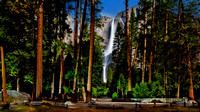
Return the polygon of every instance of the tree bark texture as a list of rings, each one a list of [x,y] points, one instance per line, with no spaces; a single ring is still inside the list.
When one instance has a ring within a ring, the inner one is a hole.
[[[88,75],[87,90],[87,102],[90,102],[91,100],[92,81],[93,65],[93,59],[94,43],[94,33],[95,17],[95,0],[91,0],[91,17],[90,32],[91,32],[90,37],[90,45],[89,56],[89,60]]]
[[[38,36],[37,51],[37,69],[36,84],[36,100],[43,100],[41,99],[42,95],[42,43],[43,27],[43,0],[40,0],[39,3],[40,5],[39,6],[38,21]]]
[[[153,58],[154,44],[154,27],[155,23],[154,25],[155,21],[155,0],[153,0],[153,6],[152,19],[151,36],[152,34],[151,41],[151,48],[150,59],[150,63],[149,76],[149,82],[153,81],[152,80],[152,75],[154,74],[153,67]]]
[[[76,6],[77,4],[76,9],[76,17],[75,21],[76,21],[74,25],[75,25],[74,28],[74,36],[73,43],[74,47],[73,48],[74,58],[78,57],[77,56],[77,44],[78,30],[78,23],[79,9],[79,0],[77,0]]]
[[[137,55],[138,47],[138,42],[136,45],[136,49],[135,50],[133,62],[132,66],[133,68],[135,64],[135,60]]]
[[[20,77],[18,75],[17,77],[17,91],[20,92],[20,85],[19,80],[20,82]]]
[[[191,59],[191,52],[189,44],[187,44],[187,48],[188,54],[187,53],[188,61],[188,68],[189,78],[190,76],[189,81],[189,85],[190,83],[189,90],[189,98],[192,100],[194,100],[194,96],[193,83],[193,77],[192,72]]]
[[[1,57],[2,71],[2,81],[3,85],[2,83],[3,87],[3,102],[7,103],[7,95],[6,82],[6,77],[5,70],[4,57],[4,53],[2,45],[0,48],[2,49],[0,49],[1,51]]]
[[[144,83],[144,80],[146,68],[146,48],[147,40],[146,36],[147,32],[147,12],[145,12],[145,25],[144,32],[145,36],[144,41],[144,50],[143,63],[142,77],[142,83]]]
[[[128,10],[129,12],[128,5],[128,0],[126,0],[126,25],[127,31],[126,29],[127,33],[126,31],[126,37],[127,51],[127,57],[128,71],[128,91],[131,92],[132,91],[131,76],[131,60],[130,47],[130,43],[129,28],[129,14]]]

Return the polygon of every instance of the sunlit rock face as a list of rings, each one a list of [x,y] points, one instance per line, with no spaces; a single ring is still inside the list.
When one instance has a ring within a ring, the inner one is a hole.
[[[123,29],[125,27],[126,19],[126,11],[122,11],[118,13],[115,18],[115,23],[117,26],[117,23],[120,23]],[[133,10],[135,14],[136,17],[138,13],[138,6],[134,6],[136,7],[129,8],[129,19],[132,11]]]
[[[113,19],[109,17],[104,16],[100,18],[103,25],[101,28],[97,28],[96,30],[97,34],[103,37],[104,41],[104,42],[101,43],[101,45],[105,45],[106,46],[108,44],[110,36],[111,30],[111,23]]]
[[[65,21],[67,25],[68,24],[72,32],[71,33],[67,33],[66,31],[65,35],[64,42],[69,43],[71,41],[72,42],[73,41],[74,29],[74,18],[69,14],[67,16],[67,20]]]

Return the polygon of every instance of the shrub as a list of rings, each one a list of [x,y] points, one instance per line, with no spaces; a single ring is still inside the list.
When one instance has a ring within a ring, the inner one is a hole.
[[[140,85],[136,84],[134,89],[133,87],[133,96],[137,98],[146,98],[150,96],[149,88],[148,87],[147,83],[141,83],[139,84]]]
[[[147,83],[141,83],[138,85],[137,83],[134,89],[133,87],[133,96],[137,98],[148,98],[163,97],[165,95],[165,91],[163,87],[161,86],[159,81],[153,81],[155,82]]]
[[[112,95],[113,100],[114,98],[118,98],[118,93],[116,92],[115,91]]]

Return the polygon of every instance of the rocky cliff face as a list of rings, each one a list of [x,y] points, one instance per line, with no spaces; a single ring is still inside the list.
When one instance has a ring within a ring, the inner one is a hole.
[[[119,12],[115,18],[115,25],[117,25],[117,23],[120,23],[123,29],[124,26],[125,28],[126,16],[126,11],[123,11]],[[133,10],[135,14],[136,17],[137,15],[137,10],[138,6],[134,6],[136,7],[129,8],[129,19],[132,11]]]
[[[101,21],[103,25],[103,27],[101,28],[97,28],[96,30],[97,34],[103,37],[104,38],[104,42],[100,44],[107,45],[108,44],[110,36],[111,30],[111,23],[113,19],[109,17],[103,16],[102,18],[101,16]]]
[[[64,42],[69,43],[71,41],[73,41],[74,27],[74,19],[69,13],[67,16],[67,20],[65,22],[69,25],[71,30],[72,30],[72,33],[68,34],[67,32],[65,35]]]
[[[103,37],[104,38],[104,42],[100,44],[107,46],[106,45],[108,44],[111,33],[111,24],[113,20],[114,19],[114,21],[115,27],[118,23],[119,22],[123,28],[125,26],[126,18],[126,11],[122,11],[118,13],[115,18],[108,17],[106,16],[101,17],[101,22],[103,23],[103,27],[101,28],[97,28],[96,30],[97,34]],[[65,42],[73,41],[74,24],[74,19],[69,13],[67,17],[66,23],[69,24],[71,29],[72,29],[72,33],[70,34],[66,34],[65,37]],[[130,8],[129,9],[129,15],[131,14],[132,8],[135,13],[136,15],[137,13],[137,6],[134,7]]]

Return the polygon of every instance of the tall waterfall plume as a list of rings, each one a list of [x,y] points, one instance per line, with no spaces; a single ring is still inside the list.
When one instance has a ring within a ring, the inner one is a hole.
[[[111,25],[111,30],[110,34],[109,43],[108,43],[104,52],[103,67],[103,80],[105,84],[107,81],[107,76],[108,66],[111,62],[112,53],[113,49],[113,43],[115,35],[115,27],[114,20],[113,18]]]

